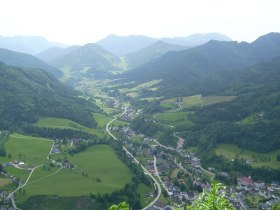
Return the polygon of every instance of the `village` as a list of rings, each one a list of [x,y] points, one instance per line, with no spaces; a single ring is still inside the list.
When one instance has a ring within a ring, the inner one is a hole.
[[[204,190],[209,190],[212,180],[217,176],[228,177],[228,173],[211,168],[203,169],[198,158],[194,152],[187,152],[181,148],[173,148],[162,145],[155,139],[148,137],[140,133],[135,133],[130,127],[112,127],[111,130],[116,133],[119,132],[128,138],[123,143],[130,153],[152,174],[157,178],[161,185],[165,201],[160,200],[153,205],[150,209],[164,210],[169,209],[174,209],[174,207],[183,209],[185,205],[190,203],[198,198],[199,194]],[[251,177],[241,177],[237,177],[237,185],[227,186],[226,191],[228,197],[236,209],[270,209],[272,205],[280,202],[280,197],[279,193],[280,189],[280,182],[275,182],[268,184],[261,182],[254,182]],[[156,196],[152,193],[147,195],[147,197]]]

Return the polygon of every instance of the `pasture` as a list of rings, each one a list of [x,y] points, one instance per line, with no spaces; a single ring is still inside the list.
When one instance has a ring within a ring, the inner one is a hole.
[[[47,157],[52,146],[53,142],[47,139],[35,137],[20,135],[22,134],[11,134],[8,140],[5,145],[6,153],[7,155],[4,157],[0,157],[0,162],[3,163],[7,162],[11,162],[15,160],[22,161],[28,166],[33,164],[38,165],[47,162]]]
[[[180,122],[189,122],[191,125],[191,121],[187,120],[189,119],[187,118],[190,113],[191,112],[167,112],[163,113],[159,113],[154,115],[155,119],[159,122],[163,123],[164,124],[168,124],[175,125]]]
[[[67,119],[59,118],[40,118],[36,124],[35,125],[39,127],[55,128],[62,129],[70,129],[82,131],[91,134],[96,135],[100,137],[105,135],[101,130],[89,128],[73,121]],[[98,122],[96,118],[95,120]]]
[[[178,108],[182,108],[182,109],[186,108],[190,108],[194,106],[206,106],[218,103],[231,101],[237,97],[233,96],[210,96],[204,97],[201,95],[195,95],[193,96],[172,98],[161,101],[161,106],[168,108],[172,108],[173,109]],[[181,107],[175,105],[177,100],[181,99],[179,100],[181,100],[181,104],[180,102]]]
[[[105,129],[106,126],[108,122],[110,122],[113,118],[110,117],[102,114],[94,113],[96,114],[93,114],[95,119],[98,124],[98,128],[101,129]],[[127,125],[128,125],[128,123],[118,120],[113,121],[110,125],[111,126]]]
[[[68,155],[62,155],[62,157],[66,156],[71,163],[75,165],[75,169],[63,169],[58,173],[45,179],[42,179],[29,184],[23,188],[26,194],[18,193],[19,201],[22,202],[31,197],[37,195],[55,195],[64,197],[75,196],[89,195],[90,193],[95,194],[99,193],[101,194],[110,193],[121,188],[130,181],[132,174],[130,170],[119,160],[112,147],[105,145],[95,145],[82,152],[72,156]],[[44,173],[38,169],[38,173]]]
[[[278,149],[272,152],[266,153],[259,153],[243,149],[240,148],[235,145],[231,144],[219,144],[215,150],[216,154],[221,155],[225,157],[230,160],[236,158],[237,156],[246,160],[249,160],[253,161],[252,164],[253,167],[260,167],[264,166],[269,167],[276,169],[280,169],[280,165],[276,158],[277,158],[277,154],[280,154],[280,149]]]

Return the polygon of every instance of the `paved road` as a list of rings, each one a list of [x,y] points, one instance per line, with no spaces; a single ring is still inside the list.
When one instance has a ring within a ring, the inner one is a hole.
[[[157,176],[161,183],[163,187],[166,191],[168,194],[168,195],[172,195],[172,191],[171,193],[163,182],[160,176],[159,175],[159,174],[156,163],[157,163],[157,160],[155,155],[154,157],[154,167],[156,174],[155,175]]]
[[[112,119],[108,124],[107,122],[106,129],[106,130],[109,134],[114,140],[117,140],[117,138],[110,132],[109,127],[112,122],[118,119],[116,118]],[[123,112],[120,116],[124,115],[126,113],[127,109],[126,105],[125,108]]]
[[[15,193],[22,188],[26,186],[32,175],[34,171],[38,168],[43,166],[45,164],[40,164],[42,165],[39,165],[31,169],[31,171],[27,179],[23,185],[19,185],[14,191],[9,194],[7,198],[10,199],[11,199],[14,210],[15,209],[21,210],[18,208],[17,208],[14,198],[14,193]],[[51,152],[55,144],[56,143],[52,140],[46,140],[48,141],[52,141],[53,143],[53,144],[51,148],[47,157],[48,160],[52,160],[50,158]],[[47,176],[40,179],[41,181],[41,179],[46,178],[59,172],[62,168],[59,169],[59,170],[52,174]],[[16,165],[12,163],[14,167],[18,168],[19,169],[23,169],[25,168],[21,168]],[[35,180],[35,181],[39,181],[40,180]],[[26,168],[25,170],[27,170]]]
[[[24,187],[28,182],[32,175],[35,169],[36,170],[38,168],[43,166],[43,164],[41,165],[39,165],[33,168],[30,173],[26,181],[23,185],[19,185],[14,191],[9,194],[7,198],[10,199],[11,199],[13,207],[16,209],[20,209],[18,208],[17,207],[14,200],[14,193],[15,193],[20,189]]]
[[[168,147],[164,145],[163,145],[156,140],[154,139],[153,141],[159,146],[169,150],[172,150],[174,151],[177,150],[171,147]]]
[[[148,175],[153,180],[157,187],[157,191],[158,193],[155,199],[148,205],[141,210],[146,210],[151,207],[157,202],[161,195],[161,188],[159,183],[147,169],[142,165],[141,164],[142,171],[143,169],[144,174]],[[106,126],[106,130],[112,138],[116,141],[119,140],[110,132],[109,128],[110,124],[114,121],[118,119],[117,118],[113,118]],[[129,156],[131,156],[136,163],[139,164],[139,161],[129,152],[125,146],[123,146],[123,148]],[[127,109],[127,107],[126,106],[124,112],[119,116],[121,116],[126,113]]]

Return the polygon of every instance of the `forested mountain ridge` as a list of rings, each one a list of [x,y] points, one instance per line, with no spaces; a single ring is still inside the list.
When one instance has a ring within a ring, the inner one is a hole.
[[[112,54],[104,49],[100,46],[96,44],[87,44],[74,50],[70,52],[58,57],[53,60],[49,61],[49,63],[62,70],[67,74],[69,74],[76,79],[81,77],[96,78],[102,78],[112,74],[111,71],[117,71],[121,69],[118,66],[121,61],[118,57]]]
[[[8,37],[0,36],[0,48],[3,48],[8,49],[14,51],[25,53],[33,55],[37,54],[51,47],[56,46],[64,46],[63,44],[53,43],[42,37],[38,36],[20,36]]]
[[[0,63],[0,73],[1,77],[0,84],[0,117],[1,115],[0,126],[1,129],[11,129],[19,127],[26,123],[33,123],[37,121],[39,117],[53,117],[66,118],[80,123],[89,127],[95,127],[96,124],[90,112],[99,111],[97,106],[83,99],[77,97],[75,92],[62,85],[58,80],[39,69],[23,68],[10,66]]]
[[[76,50],[82,46],[74,45],[66,48],[58,47],[52,47],[36,55],[36,57],[37,57],[42,60],[46,62],[52,61],[53,60],[57,58],[67,54],[75,50]]]
[[[196,33],[198,34],[193,34],[186,37],[182,37],[166,38],[162,38],[161,40],[167,43],[172,44],[187,46],[192,47],[204,44],[211,40],[228,41],[233,41],[228,36],[218,33]]]
[[[139,35],[123,36],[119,36],[111,34],[112,35],[110,35],[103,39],[98,41],[97,44],[98,44],[108,51],[118,56],[123,56],[130,53],[135,52],[139,50],[149,46],[157,41],[157,39],[145,36]]]
[[[153,44],[145,48],[133,53],[127,54],[125,57],[128,64],[129,68],[134,68],[141,65],[146,63],[157,58],[161,56],[169,51],[178,51],[183,50],[188,48],[187,46],[183,46],[179,45],[169,44],[162,41],[158,41]]]
[[[39,68],[56,77],[57,78],[59,78],[63,76],[63,72],[62,72],[58,69],[54,67],[49,65],[43,61],[31,55],[23,53],[16,52],[5,49],[0,48],[0,62],[2,62],[8,65],[16,66],[20,67],[24,67]]]
[[[280,82],[280,56],[269,61],[257,64],[247,69],[240,70],[233,72],[238,76],[231,75],[234,80],[229,87],[218,93],[226,95],[228,94],[238,96],[234,101],[217,104],[210,106],[198,108],[194,114],[190,117],[195,125],[194,129],[189,133],[188,140],[188,145],[199,145],[205,149],[210,147],[219,143],[228,143],[235,144],[242,148],[259,152],[270,152],[280,147],[280,142],[279,138],[280,134]]]
[[[279,43],[280,37],[280,33],[272,33],[261,37],[251,44],[244,42],[239,43],[233,42],[210,41],[204,45],[189,49],[177,52],[169,52],[155,60],[124,73],[122,76],[127,79],[139,83],[147,82],[152,80],[159,79],[163,80],[159,84],[160,88],[152,94],[159,96],[165,96],[169,97],[199,94],[210,94],[219,89],[225,88],[228,84],[223,78],[223,72],[228,71],[242,69],[263,61],[271,59],[280,55],[280,47]],[[266,46],[265,42],[271,43]]]

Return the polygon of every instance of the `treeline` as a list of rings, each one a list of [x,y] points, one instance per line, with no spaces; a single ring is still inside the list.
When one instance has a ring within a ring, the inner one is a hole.
[[[9,137],[9,132],[5,131],[0,131],[0,156],[6,156],[5,145],[5,144]]]
[[[96,136],[82,131],[71,129],[70,129],[50,128],[34,126],[32,125],[27,125],[23,126],[23,131],[25,134],[42,137],[44,138],[59,139],[79,138],[82,139],[94,139],[98,137]]]
[[[95,138],[90,140],[90,141],[83,142],[79,143],[76,147],[69,150],[68,151],[69,154],[73,155],[86,150],[88,147],[99,144],[109,144],[110,140],[106,138],[98,138],[96,135]]]

